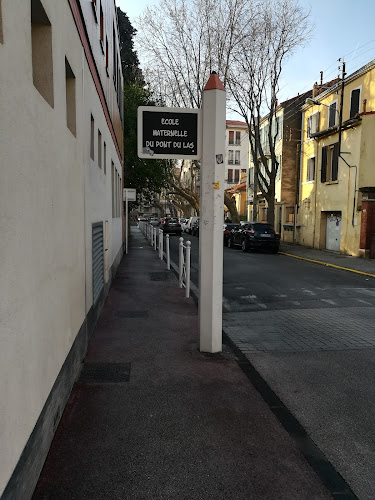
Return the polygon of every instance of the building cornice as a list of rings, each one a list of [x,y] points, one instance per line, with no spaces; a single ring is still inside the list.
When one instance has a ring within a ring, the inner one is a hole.
[[[122,154],[119,147],[113,125],[109,112],[101,83],[88,38],[80,8],[78,4],[77,0],[68,0],[72,13],[85,55],[97,92],[107,123],[109,129],[117,152],[120,163],[123,166]]]

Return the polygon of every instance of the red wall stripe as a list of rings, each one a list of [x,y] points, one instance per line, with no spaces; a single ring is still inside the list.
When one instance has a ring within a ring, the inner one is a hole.
[[[79,7],[78,8],[77,0],[68,0],[81,41],[85,54],[97,91],[106,119],[110,131],[115,145],[121,166],[123,166],[122,156],[118,145],[116,136],[106,103],[100,80],[92,54],[90,45],[87,38]]]

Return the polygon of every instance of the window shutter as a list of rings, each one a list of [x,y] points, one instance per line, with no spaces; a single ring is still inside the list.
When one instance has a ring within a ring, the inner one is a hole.
[[[336,122],[336,102],[329,106],[329,127],[334,126]]]
[[[311,136],[311,123],[312,117],[310,117],[312,116],[308,117],[307,122],[307,137],[310,138]]]
[[[338,149],[339,143],[335,143],[332,152],[333,157],[332,160],[332,181],[336,181],[338,178]]]
[[[360,89],[357,89],[352,91],[351,96],[350,116],[350,118],[356,117],[355,116],[358,112],[359,114],[360,100]]]
[[[322,148],[322,154],[321,173],[321,182],[324,183],[326,182],[327,164],[327,157],[328,147],[326,146]]]
[[[317,112],[313,115],[312,120],[313,118],[312,131],[313,133],[317,133],[319,130],[319,112]]]

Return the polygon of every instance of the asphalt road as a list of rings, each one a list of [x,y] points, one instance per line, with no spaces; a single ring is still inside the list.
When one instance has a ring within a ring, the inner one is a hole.
[[[359,499],[375,499],[375,494],[375,327],[375,279],[281,255],[262,253],[243,253],[239,250],[224,248],[223,311],[223,329],[303,426],[313,440],[351,487]],[[191,240],[191,280],[198,287],[198,238],[184,234],[184,238]],[[178,236],[170,236],[171,259],[178,264]]]

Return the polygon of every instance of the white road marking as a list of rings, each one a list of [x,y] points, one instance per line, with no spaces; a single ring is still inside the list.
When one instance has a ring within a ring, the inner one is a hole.
[[[246,296],[241,296],[240,298],[242,299],[249,300],[253,302],[256,301],[257,296],[255,295],[248,295]]]
[[[356,298],[355,300],[361,303],[368,305],[373,305],[369,302],[361,299],[358,299]]]
[[[331,305],[336,305],[336,304],[333,300],[329,299],[321,299],[322,302],[325,302]]]
[[[302,292],[308,295],[314,296],[316,295],[313,291],[306,289],[302,289]]]
[[[223,298],[223,307],[225,310],[230,311],[231,309],[231,307],[229,302],[224,296]]]

